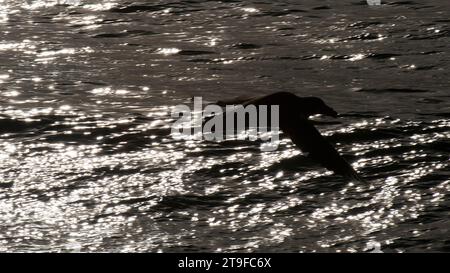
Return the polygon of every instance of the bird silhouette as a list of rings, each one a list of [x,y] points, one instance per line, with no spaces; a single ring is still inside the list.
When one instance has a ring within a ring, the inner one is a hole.
[[[325,104],[322,99],[315,97],[300,97],[289,92],[278,92],[273,94],[257,97],[238,97],[233,99],[218,101],[216,104],[223,107],[227,105],[256,105],[254,106],[265,105],[269,106],[278,105],[279,109],[279,126],[282,131],[289,136],[293,143],[315,161],[321,164],[321,165],[337,174],[341,175],[352,180],[363,181],[359,174],[353,168],[321,134],[314,126],[309,119],[310,116],[319,114],[336,118],[338,114],[334,109]]]

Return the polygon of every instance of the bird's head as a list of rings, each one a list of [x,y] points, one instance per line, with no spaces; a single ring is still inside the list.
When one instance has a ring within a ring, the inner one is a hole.
[[[301,100],[302,108],[306,110],[305,112],[310,116],[318,114],[329,116],[336,118],[338,114],[334,109],[325,104],[325,103],[322,99],[315,97],[303,97],[305,98],[301,98]]]

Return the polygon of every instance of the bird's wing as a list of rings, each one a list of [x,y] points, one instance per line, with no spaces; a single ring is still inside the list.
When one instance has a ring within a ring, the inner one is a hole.
[[[277,92],[270,94],[266,95],[254,96],[241,96],[228,100],[223,100],[216,102],[220,106],[231,105],[235,105],[240,104],[246,106],[251,104],[254,105],[283,105],[292,107],[295,103],[298,98],[297,96],[291,93],[285,92]]]
[[[224,107],[227,105],[240,105],[238,104],[244,105],[248,103],[248,101],[255,99],[255,97],[247,96],[240,96],[235,98],[227,100],[221,100],[216,102],[217,105]]]
[[[338,152],[320,133],[312,124],[311,122],[306,119],[295,119],[294,123],[289,121],[288,125],[280,123],[281,128],[301,150],[309,154],[309,156],[328,169],[333,171],[337,174],[339,174],[356,181],[364,181],[353,168]]]
[[[267,101],[266,96],[248,96],[242,95],[244,96],[240,96],[230,99],[217,101],[215,104],[220,106],[224,108],[224,112],[222,113],[212,115],[205,118],[205,122],[209,120],[215,116],[218,116],[222,118],[231,118],[231,116],[229,116],[234,114],[234,109],[231,110],[224,107],[229,106],[234,106],[241,105],[245,107],[249,105],[256,105],[254,106],[263,105],[271,105],[270,101]]]

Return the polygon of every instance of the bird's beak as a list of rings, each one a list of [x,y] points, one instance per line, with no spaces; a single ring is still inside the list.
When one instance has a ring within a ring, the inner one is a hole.
[[[334,117],[332,118],[336,118],[338,117],[338,113],[333,109],[329,107],[324,112],[323,114],[329,116]]]

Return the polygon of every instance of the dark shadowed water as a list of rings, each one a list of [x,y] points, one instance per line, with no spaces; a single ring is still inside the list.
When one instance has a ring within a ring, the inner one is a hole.
[[[234,252],[367,251],[377,245],[386,252],[450,251],[450,51],[450,4],[449,0],[384,2],[383,6],[369,7],[364,0],[254,1],[87,1],[50,1],[0,0],[0,251],[214,251]],[[215,142],[174,140],[170,135],[171,107],[198,95],[210,101],[242,95],[268,94],[275,91],[289,91],[301,96],[318,95],[343,115],[318,127],[366,179],[366,184],[347,181],[313,163],[294,147],[289,139],[282,139],[278,151],[260,152],[258,144],[250,141]]]

